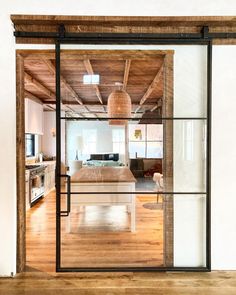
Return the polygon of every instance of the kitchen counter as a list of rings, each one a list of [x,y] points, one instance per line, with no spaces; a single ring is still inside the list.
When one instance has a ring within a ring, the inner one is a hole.
[[[71,180],[72,183],[109,183],[113,182],[117,183],[122,182],[131,182],[135,183],[136,181],[132,173],[128,167],[86,167],[82,168],[77,172],[72,175]]]
[[[42,165],[47,166],[51,165],[55,165],[56,161],[54,160],[50,161],[46,161],[40,162],[30,163],[29,165],[35,166]],[[26,168],[26,170],[30,170],[28,169]],[[27,163],[26,165],[28,165]]]
[[[57,162],[54,160],[50,161],[44,161],[39,163],[43,163],[41,164],[45,165],[55,164]]]

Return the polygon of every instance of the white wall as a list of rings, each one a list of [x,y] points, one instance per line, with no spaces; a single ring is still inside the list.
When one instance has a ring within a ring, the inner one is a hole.
[[[25,98],[25,133],[29,133],[41,135],[43,134],[43,104],[41,103],[39,103],[27,98]]]
[[[213,52],[213,102],[212,111],[213,115],[212,132],[212,265],[213,269],[236,269],[236,178],[236,46],[216,46]]]
[[[43,119],[44,133],[42,137],[42,153],[48,156],[56,156],[56,137],[53,137],[52,133],[52,129],[56,130],[56,113],[52,111],[43,112]],[[65,122],[63,119],[61,122],[61,156],[62,164],[65,164]],[[63,116],[63,111],[62,114]]]
[[[91,153],[109,153],[113,152],[112,129],[122,128],[122,126],[118,127],[109,125],[108,122],[99,121],[68,121],[66,125],[66,159],[69,166],[70,166],[71,162],[75,160],[76,152],[78,148],[76,144],[77,136],[84,136],[83,130],[89,130],[95,130],[96,134],[96,151],[92,152]],[[85,145],[85,139],[83,139],[83,151],[79,158],[84,161],[90,158],[90,153],[90,152],[86,150]],[[124,155],[120,155],[120,161],[124,161]]]
[[[0,148],[0,185],[1,189],[0,200],[1,207],[0,222],[0,237],[4,237],[0,243],[0,275],[9,275],[15,271],[16,251],[16,176],[15,153],[16,149],[15,134],[15,41],[13,35],[13,28],[9,18],[11,14],[49,14],[114,15],[236,15],[236,0],[212,0],[206,1],[174,0],[132,0],[128,1],[122,0],[102,0],[98,1],[90,0],[71,0],[69,4],[66,0],[57,1],[53,0],[44,2],[33,0],[11,1],[2,1],[0,5],[0,33],[1,37],[0,60],[0,75],[1,79],[0,96],[0,129],[1,139],[3,143]],[[235,161],[236,140],[233,136],[236,125],[235,111],[236,107],[234,78],[236,73],[235,46],[215,47],[213,53],[218,58],[214,58],[214,85],[216,89],[213,93],[213,167],[212,179],[213,189],[212,194],[213,250],[213,267],[220,269],[236,269],[236,240],[234,235],[236,226],[236,220],[233,210],[236,206],[236,202],[234,190],[236,159]],[[223,130],[223,136],[219,136],[219,130]],[[225,69],[220,73],[218,69]]]
[[[56,156],[56,136],[55,138],[52,134],[52,129],[56,130],[56,116],[55,112],[48,112],[48,111],[43,113],[44,129],[43,137],[42,138],[42,153],[48,156]]]

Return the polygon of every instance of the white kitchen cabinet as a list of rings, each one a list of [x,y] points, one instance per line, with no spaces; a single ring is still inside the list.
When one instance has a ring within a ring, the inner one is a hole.
[[[55,187],[55,161],[51,162],[47,162],[47,164],[44,163],[45,167],[46,165],[45,174],[45,184],[44,182],[45,190],[45,195],[46,195],[52,191]]]
[[[26,209],[27,211],[30,207],[30,202],[29,197],[30,199],[29,184],[29,172],[30,171],[26,170],[25,177],[26,182],[25,183],[25,203]]]
[[[30,99],[26,98],[25,101],[25,133],[43,135],[43,105],[34,101]]]

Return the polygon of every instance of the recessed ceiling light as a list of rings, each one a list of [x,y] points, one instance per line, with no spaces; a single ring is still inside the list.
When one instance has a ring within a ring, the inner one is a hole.
[[[100,75],[96,74],[92,74],[94,75],[84,75],[83,78],[83,84],[89,84],[98,85],[100,81]]]

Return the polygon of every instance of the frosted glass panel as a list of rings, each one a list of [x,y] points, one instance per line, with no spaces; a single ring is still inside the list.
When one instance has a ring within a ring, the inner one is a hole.
[[[174,60],[174,117],[205,117],[207,112],[206,113],[207,97],[207,50],[206,46],[178,46],[175,51]]]
[[[173,167],[174,176],[173,181],[174,187],[174,191],[179,192],[187,192],[185,191],[194,192],[205,192],[206,188],[206,122],[203,120],[183,120],[179,121],[174,121],[174,132]]]
[[[206,195],[190,195],[175,195],[174,198],[174,246],[174,266],[179,267],[204,267],[206,264],[206,255],[205,251],[206,235],[206,222],[205,218],[206,214]]]

